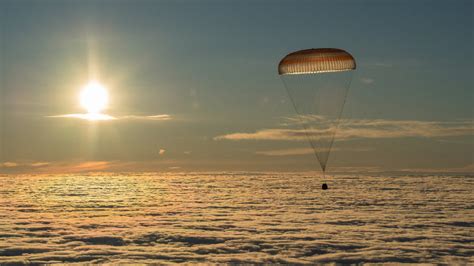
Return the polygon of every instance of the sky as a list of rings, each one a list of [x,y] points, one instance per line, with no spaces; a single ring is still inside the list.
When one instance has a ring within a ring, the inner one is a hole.
[[[473,91],[473,1],[142,1],[0,1],[0,172],[163,171],[318,171],[319,165],[306,140],[292,138],[287,132],[298,128],[286,123],[296,116],[277,71],[278,62],[289,52],[308,48],[334,47],[346,50],[355,57],[357,64],[341,123],[328,165],[328,171],[397,171],[474,172]],[[97,80],[109,90],[110,102],[104,113],[115,119],[103,121],[87,121],[76,115],[85,113],[79,102],[80,89],[91,80]]]

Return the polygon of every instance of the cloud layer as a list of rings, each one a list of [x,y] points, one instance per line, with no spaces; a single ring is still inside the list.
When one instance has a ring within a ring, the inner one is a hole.
[[[321,180],[316,174],[239,173],[187,174],[155,174],[33,175],[0,175],[0,264],[99,263],[119,264],[124,263],[158,264],[175,263],[241,263],[296,264],[341,263],[346,264],[391,262],[396,263],[472,264],[474,259],[472,204],[472,176],[366,176],[344,175],[330,177],[330,191],[320,191]]]

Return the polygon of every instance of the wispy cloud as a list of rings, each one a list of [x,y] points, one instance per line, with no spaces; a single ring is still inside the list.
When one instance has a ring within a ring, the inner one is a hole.
[[[50,163],[48,162],[36,162],[29,164],[33,167],[44,167],[50,165]]]
[[[337,167],[332,167],[331,172],[336,173],[334,172],[345,173],[357,173],[359,174],[363,172],[379,173],[384,171],[384,169],[378,166],[335,166]]]
[[[369,85],[374,83],[375,81],[374,79],[365,77],[366,78],[361,78],[360,81],[365,84]]]
[[[310,154],[314,153],[314,150],[310,148],[296,148],[292,149],[288,149],[270,150],[262,151],[258,151],[255,153],[259,155],[272,156],[284,156],[303,155]],[[317,151],[324,151],[321,149]]]
[[[113,162],[105,161],[95,161],[73,162],[23,162],[7,162],[0,164],[0,168],[8,169],[13,171],[26,172],[32,171],[37,172],[60,173],[69,173],[88,172],[101,171],[106,170],[113,166]]]
[[[311,123],[325,123],[326,118],[324,116],[320,115],[295,115],[297,116],[283,117],[283,122],[279,125],[286,126],[301,125]]]
[[[22,167],[33,168],[37,168],[46,166],[50,164],[49,162],[3,162],[5,163],[0,163],[0,168],[17,168]]]
[[[11,168],[19,166],[19,164],[14,162],[5,162],[0,165],[2,167],[8,168]]]
[[[376,120],[351,120],[346,123],[342,123],[340,132],[337,133],[338,138],[346,139],[359,138],[392,138],[415,137],[419,137],[434,138],[439,137],[462,136],[474,135],[473,126],[473,121],[469,121],[465,120],[461,121],[426,121],[404,120],[387,120],[380,119]]]
[[[172,120],[172,116],[168,114],[148,115],[131,115],[117,116],[113,116],[106,114],[91,114],[85,113],[87,114],[65,114],[61,115],[45,116],[51,118],[63,118],[78,119],[92,121],[97,121],[120,120],[138,120],[159,121],[165,121]]]
[[[365,62],[361,62],[360,66],[361,65],[368,67],[373,67],[382,69],[383,68],[402,67],[400,66],[407,67],[417,67],[422,66],[423,62],[421,58],[417,58],[411,57],[409,58],[402,58],[394,59],[387,61],[377,61]]]
[[[288,149],[268,150],[262,151],[258,151],[255,153],[259,155],[272,156],[288,156],[303,155],[312,154],[316,151],[311,148],[292,148]],[[348,149],[344,149],[344,151],[361,151],[359,152],[374,150],[371,148],[346,148]],[[329,150],[327,149],[322,149],[320,148],[315,150],[318,152],[323,152]],[[341,151],[341,149],[339,148],[332,148],[331,150],[332,152],[337,151]]]
[[[75,165],[70,168],[70,171],[73,172],[82,172],[99,171],[108,169],[111,164],[111,162],[105,161],[91,161],[87,162],[83,162]]]
[[[144,120],[161,121],[165,121],[172,120],[172,116],[167,114],[160,114],[158,115],[141,115],[143,116],[137,115],[130,115],[126,116],[118,117],[118,119],[140,120]]]
[[[354,120],[342,121],[335,137],[339,140],[362,139],[395,138],[418,137],[430,138],[460,136],[469,136],[474,134],[472,121],[453,121],[449,122],[437,121],[394,120],[376,119],[378,120]],[[264,129],[248,133],[244,132],[232,133],[215,137],[214,140],[306,140],[308,134],[312,139],[325,138],[331,135],[328,133],[334,130],[334,125],[321,122],[318,128],[307,128],[309,130],[284,128],[268,129]]]
[[[84,161],[82,162],[56,162],[52,163],[41,169],[45,172],[52,173],[77,173],[96,172],[105,171],[112,168],[116,164],[111,161]]]
[[[255,132],[249,133],[234,133],[218,136],[213,139],[217,140],[304,140],[305,138],[304,131],[300,130],[280,129],[264,129]],[[301,136],[294,135],[296,134]]]
[[[62,115],[46,116],[49,118],[68,118],[85,120],[94,121],[100,121],[115,120],[118,118],[105,114],[92,114],[86,113],[88,114],[66,114]]]
[[[413,168],[401,169],[400,171],[412,172],[427,173],[474,173],[474,163],[472,163],[462,167],[446,168]]]

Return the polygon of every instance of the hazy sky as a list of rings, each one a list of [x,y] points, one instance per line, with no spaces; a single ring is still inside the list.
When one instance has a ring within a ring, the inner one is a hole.
[[[354,76],[344,116],[352,119],[352,124],[343,125],[329,162],[328,171],[363,169],[379,170],[426,169],[473,172],[473,130],[473,1],[80,1],[0,1],[0,105],[0,171],[127,170],[318,170],[319,166],[307,143],[287,138],[271,139],[271,133],[287,130],[286,119],[295,115],[277,72],[277,64],[284,55],[295,50],[317,47],[335,47],[347,50],[357,59],[358,67]],[[80,89],[92,78],[90,73],[110,90],[110,104],[105,113],[118,119],[92,122],[70,117],[51,117],[85,112],[79,104]],[[355,126],[356,134],[346,135]]]

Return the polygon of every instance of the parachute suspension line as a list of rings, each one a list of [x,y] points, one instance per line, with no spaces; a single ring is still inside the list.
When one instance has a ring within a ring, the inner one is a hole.
[[[337,116],[337,120],[335,124],[335,128],[334,131],[331,136],[330,141],[328,148],[329,152],[331,150],[335,139],[335,136],[339,128],[341,118],[344,108],[345,104],[347,100],[348,94],[349,89],[352,82],[353,77],[353,73],[351,72],[350,71],[350,76],[348,82],[348,83],[345,87],[345,91],[341,109],[340,110]],[[326,165],[329,159],[330,153],[328,153],[326,161],[322,166],[323,172],[323,176],[324,176],[326,169]]]
[[[353,77],[353,73],[351,72],[350,71],[350,76],[348,80],[348,84],[345,87],[345,93],[342,105],[342,107],[338,115],[339,119],[339,121],[341,117],[344,109],[345,104],[347,100],[349,89],[351,85]],[[337,127],[336,130],[337,132]]]
[[[319,105],[315,103],[316,100],[321,101],[320,97],[318,97],[320,91],[312,88],[308,91],[307,82],[315,78],[307,74],[301,75],[281,75],[280,77],[283,82],[285,89],[296,112],[304,133],[322,170],[324,170],[323,164],[322,166],[323,159],[317,152],[321,149],[312,140],[310,133],[311,129],[307,120],[313,118],[306,116],[316,113],[315,107]],[[301,105],[301,100],[303,100],[298,97],[298,93],[294,92],[302,92],[304,100],[310,100],[311,105]],[[300,105],[297,103],[300,102]],[[310,92],[310,94],[306,93]]]
[[[280,76],[283,82],[285,89],[296,112],[298,116],[298,118],[304,129],[304,132],[307,139],[309,143],[313,150],[313,152],[316,158],[320,164],[322,170],[325,171],[325,165],[324,168],[321,164],[321,160],[322,161],[317,151],[319,149],[315,145],[311,140],[311,138],[308,132],[309,130],[303,118],[301,117],[305,115],[304,112],[300,114],[300,111],[291,93],[288,85],[284,78],[283,79],[284,75]],[[301,84],[303,84],[304,77],[300,77],[300,75],[299,75],[297,76],[296,77],[296,89],[301,89],[301,87],[305,87]]]
[[[320,162],[321,162],[321,159],[319,155],[318,154],[317,149],[318,149],[312,141],[309,141],[309,142],[313,150],[313,152],[316,157],[319,163]],[[310,135],[309,137],[308,131],[306,125],[304,125],[302,126],[306,129],[304,131],[306,136],[308,140],[310,140]],[[321,166],[321,163],[320,164],[320,165],[323,171],[325,170],[324,167]]]
[[[296,112],[301,116],[300,120],[304,128],[304,132],[308,141],[313,149],[313,152],[321,168],[321,163],[322,159],[318,152],[319,148],[315,142],[311,141],[311,134],[310,136],[311,127],[309,126],[309,122],[305,121],[305,119],[310,119],[304,115],[314,114],[316,110],[313,110],[315,106],[314,101],[312,106],[306,106],[307,110],[300,113],[301,111]],[[311,80],[311,76],[305,75],[297,75],[295,80],[296,80],[297,89],[304,90],[308,79]],[[310,95],[309,94],[309,98],[313,100],[320,99],[319,94],[320,90],[310,90],[315,93]]]

